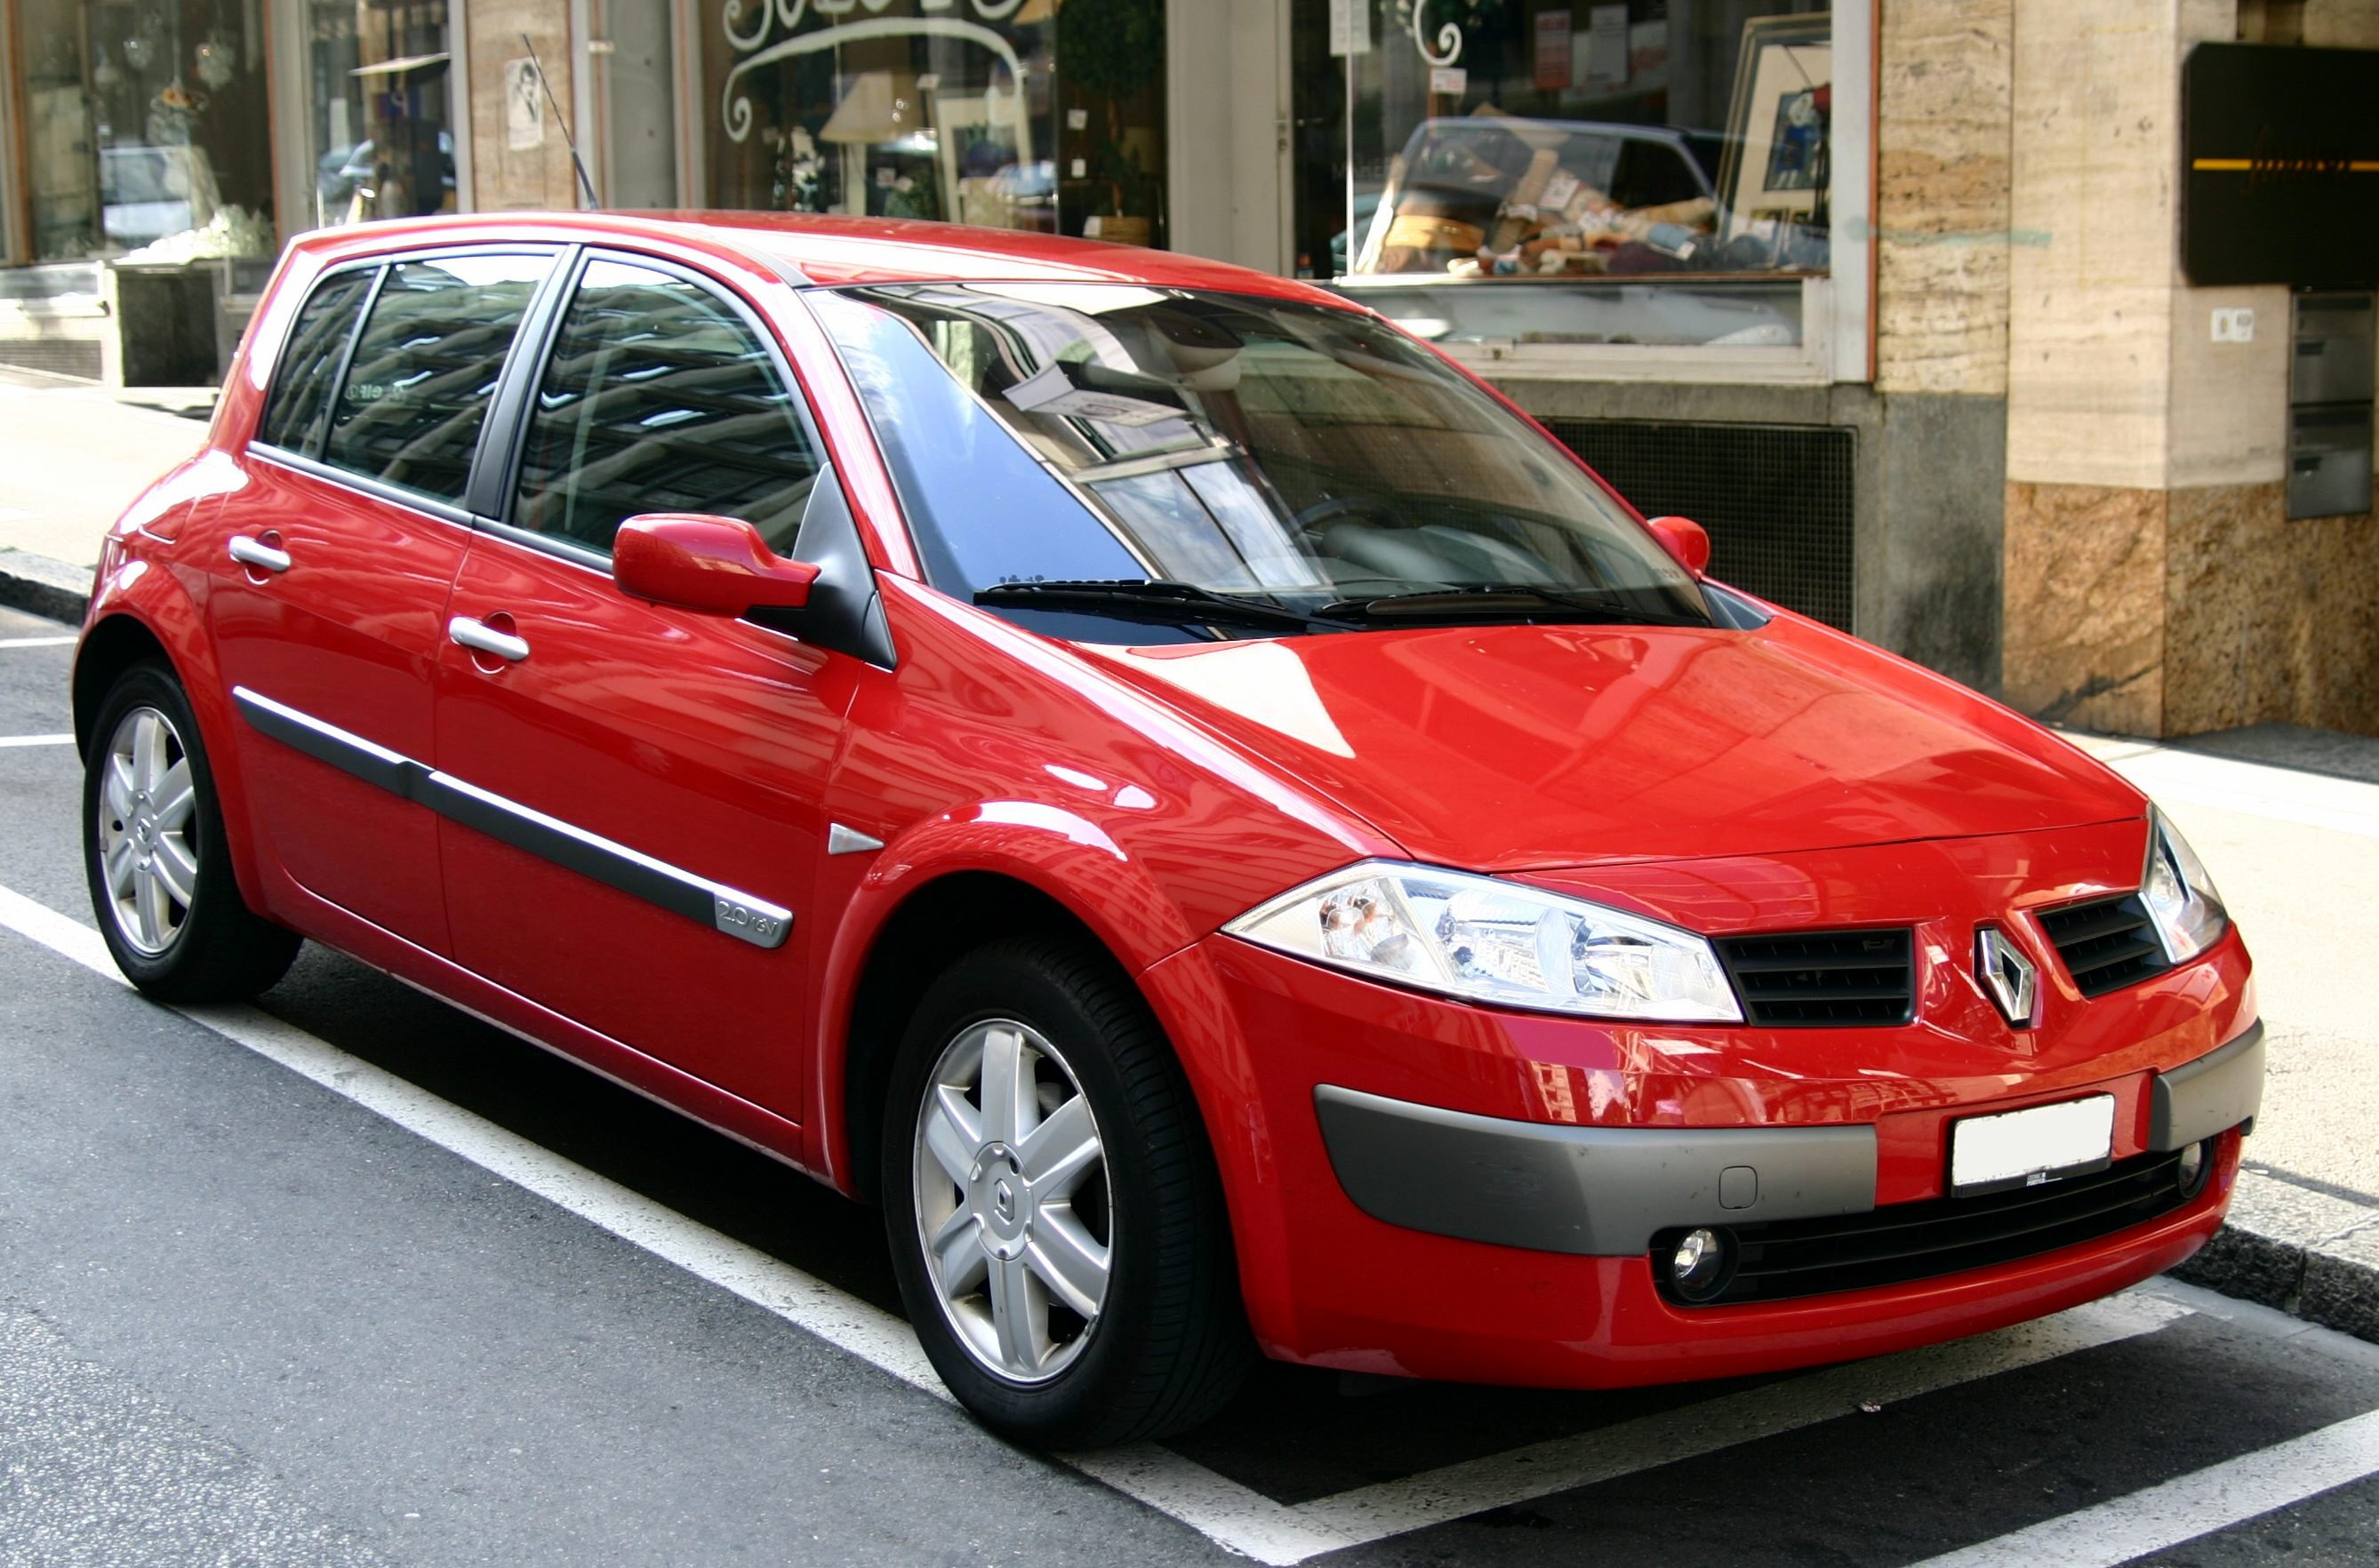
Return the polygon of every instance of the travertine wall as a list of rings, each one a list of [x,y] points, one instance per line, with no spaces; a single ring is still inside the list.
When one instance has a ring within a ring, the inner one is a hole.
[[[2239,35],[2234,0],[2014,0],[2008,397],[2004,692],[2018,706],[2064,723],[2127,733],[2168,736],[2273,720],[2379,733],[2379,519],[2287,521],[2284,494],[2290,302],[2286,288],[2192,289],[2179,271],[2179,66],[2193,43]],[[2379,43],[2379,0],[2308,0],[2302,28],[2307,44]],[[2255,310],[2256,336],[2250,344],[2213,344],[2210,312],[2240,305]]]
[[[504,62],[526,57],[523,34],[532,42],[562,116],[573,114],[573,53],[568,0],[472,0],[466,13],[470,68],[473,188],[471,204],[479,211],[570,209],[577,207],[575,179],[562,124],[550,104],[542,108],[543,144],[532,149],[515,150],[509,147],[504,98]]]
[[[1884,0],[1878,60],[1877,382],[1879,392],[2001,395],[2006,392],[2014,0]]]

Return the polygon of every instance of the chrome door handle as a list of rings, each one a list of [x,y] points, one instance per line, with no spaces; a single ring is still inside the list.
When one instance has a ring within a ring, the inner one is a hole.
[[[457,616],[450,619],[447,629],[450,641],[464,647],[489,654],[512,662],[518,662],[526,658],[530,652],[530,645],[525,639],[498,631],[472,618]]]
[[[292,558],[288,553],[247,536],[234,536],[229,542],[228,552],[232,559],[243,564],[275,573],[285,573],[292,565]]]

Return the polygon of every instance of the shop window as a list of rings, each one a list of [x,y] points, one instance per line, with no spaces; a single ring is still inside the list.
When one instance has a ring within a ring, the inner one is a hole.
[[[1519,0],[1322,0],[1295,13],[1298,252],[1308,267],[1424,336],[1445,344],[1695,345],[1793,349],[1805,343],[1802,281],[1830,271],[1833,106],[1830,16],[1803,0],[1617,0],[1605,4]]]
[[[195,0],[19,0],[17,9],[32,259],[46,262],[107,258],[159,265],[271,253],[276,248],[263,30],[259,9]]]
[[[958,222],[1002,229],[1163,243],[1165,211],[1164,0],[867,0],[867,6],[792,0],[698,0],[704,199],[709,206]]]
[[[457,211],[448,6],[441,0],[305,0],[312,210],[308,218],[315,226],[332,226],[371,219],[412,217]]]

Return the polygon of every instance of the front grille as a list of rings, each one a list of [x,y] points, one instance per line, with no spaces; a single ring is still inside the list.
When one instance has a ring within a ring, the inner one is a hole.
[[[2041,912],[2038,918],[2081,993],[2093,998],[2170,968],[2139,896],[2135,893],[2080,903]]]
[[[1912,932],[1903,929],[1720,937],[1715,945],[1752,1025],[1800,1027],[1906,1023],[1913,1016],[1914,985]]]
[[[2173,1212],[2194,1196],[2179,1179],[2180,1152],[2139,1155],[2089,1175],[1982,1196],[1888,1205],[1856,1215],[1733,1226],[1738,1251],[1733,1272],[1722,1289],[1708,1301],[1686,1303],[1671,1292],[1668,1261],[1685,1232],[1682,1227],[1655,1235],[1651,1258],[1661,1289],[1680,1305],[1702,1306],[1779,1300],[1840,1291],[1886,1286],[2006,1263],[2099,1238]]]

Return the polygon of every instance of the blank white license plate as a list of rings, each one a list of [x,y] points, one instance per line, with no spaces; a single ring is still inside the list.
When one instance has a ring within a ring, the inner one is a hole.
[[[2115,1100],[2112,1095],[2100,1095],[1991,1116],[1954,1120],[1950,1134],[1952,1192],[1963,1193],[1987,1188],[2035,1183],[2106,1163],[2110,1157]]]

